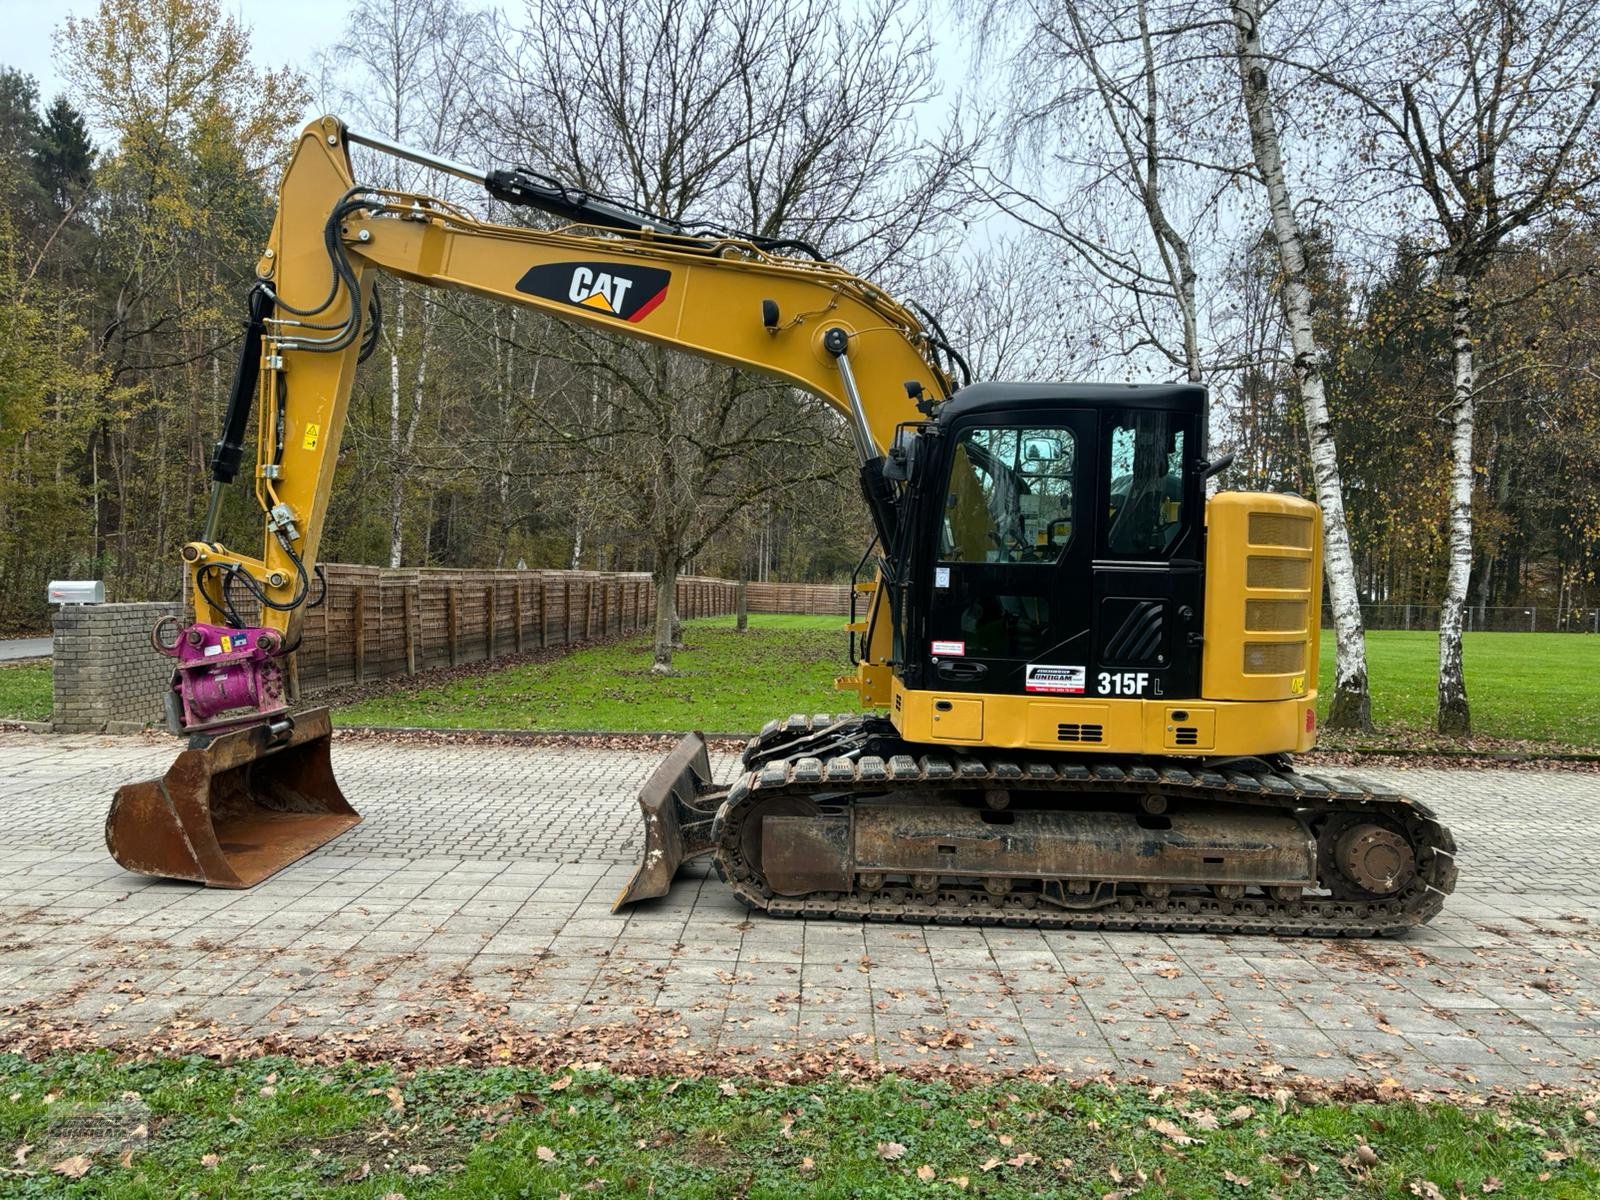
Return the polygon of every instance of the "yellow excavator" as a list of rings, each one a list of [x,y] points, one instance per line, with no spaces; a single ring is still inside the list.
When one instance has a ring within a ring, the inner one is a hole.
[[[212,499],[202,535],[184,546],[195,619],[158,626],[151,640],[175,661],[167,720],[190,743],[163,777],[119,789],[106,824],[109,850],[127,869],[225,887],[248,887],[359,822],[331,771],[328,710],[293,711],[285,666],[318,587],[315,566],[354,374],[380,318],[373,284],[380,273],[529,306],[554,317],[748,369],[824,398],[849,424],[876,537],[858,569],[849,634],[857,714],[775,720],[747,744],[734,782],[715,783],[701,735],[688,735],[642,788],[643,856],[617,906],[666,894],[681,863],[703,855],[748,904],[780,916],[1350,935],[1395,933],[1431,919],[1455,884],[1454,840],[1422,803],[1346,781],[1295,772],[1287,757],[1314,745],[1320,612],[1320,522],[1317,507],[1297,496],[1205,491],[1227,462],[1208,457],[1206,391],[1195,385],[975,383],[936,324],[802,244],[671,222],[521,168],[478,170],[351,130],[330,115],[304,129],[282,183],[277,214],[250,299],[246,341],[214,458]],[[471,180],[504,204],[533,207],[568,223],[555,231],[491,224],[440,198],[358,184],[350,161],[356,144]],[[239,470],[254,412],[254,491],[265,531],[259,555],[218,543],[220,500]]]

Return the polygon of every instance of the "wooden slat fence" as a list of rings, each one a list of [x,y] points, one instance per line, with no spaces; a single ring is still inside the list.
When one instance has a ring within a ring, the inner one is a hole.
[[[403,676],[427,669],[486,661],[526,651],[624,635],[650,628],[655,616],[654,589],[648,574],[544,570],[389,569],[349,564],[326,564],[326,602],[305,612],[301,643],[290,664],[302,695],[329,687]],[[750,612],[847,613],[849,588],[842,585],[748,584]],[[736,611],[737,583],[721,579],[685,576],[677,581],[677,608],[682,619],[727,615]],[[254,604],[238,604],[245,621],[255,620]]]
[[[624,635],[649,627],[654,619],[654,588],[646,574],[528,570],[389,569],[343,564],[327,564],[327,603],[307,611],[296,666],[301,691],[405,675],[428,669],[484,661],[526,651]],[[737,585],[723,580],[686,576],[678,581],[677,602],[681,618],[724,615],[734,612]]]
[[[751,582],[748,586],[748,611],[760,613],[788,613],[849,615],[850,585],[770,583]]]

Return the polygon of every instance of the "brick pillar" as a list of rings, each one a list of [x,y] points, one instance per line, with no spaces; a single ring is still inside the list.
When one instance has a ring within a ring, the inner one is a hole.
[[[174,661],[151,648],[148,634],[160,617],[183,615],[179,603],[148,602],[60,607],[54,616],[52,728],[59,732],[131,732],[164,721],[163,696],[167,691]]]

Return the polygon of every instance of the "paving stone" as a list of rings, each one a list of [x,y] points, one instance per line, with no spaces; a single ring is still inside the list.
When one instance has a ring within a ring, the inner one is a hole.
[[[244,894],[126,875],[101,850],[104,810],[115,785],[164,771],[174,746],[152,739],[18,734],[0,739],[0,983],[9,998],[59,1004],[114,1036],[149,1031],[186,1012],[247,1030],[299,1033],[409,1021],[405,1039],[423,1048],[447,1036],[457,1015],[445,986],[472,988],[513,1022],[548,1031],[670,1014],[694,1043],[710,1046],[845,1044],[893,1063],[930,1058],[1004,1067],[1043,1061],[1072,1076],[1122,1070],[1164,1080],[1190,1067],[1283,1065],[1287,1077],[1391,1076],[1421,1086],[1594,1079],[1600,1041],[1600,810],[1594,775],[1554,772],[1361,771],[1362,776],[1435,806],[1463,845],[1461,887],[1433,926],[1382,943],[779,921],[748,913],[701,862],[686,868],[669,896],[615,916],[609,907],[640,849],[636,790],[658,761],[654,754],[494,745],[452,747],[352,742],[335,747],[341,783],[367,820],[334,843]],[[731,760],[715,756],[719,778],[732,774]]]

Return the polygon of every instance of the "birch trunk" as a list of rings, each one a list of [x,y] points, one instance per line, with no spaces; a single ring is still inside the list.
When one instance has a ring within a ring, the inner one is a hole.
[[[1260,40],[1258,0],[1231,0],[1239,74],[1255,163],[1268,195],[1273,232],[1283,276],[1283,298],[1293,354],[1293,369],[1302,396],[1309,450],[1323,525],[1324,568],[1335,627],[1336,647],[1336,689],[1327,724],[1334,728],[1370,730],[1372,726],[1363,626],[1353,556],[1342,496],[1342,484],[1322,373],[1323,354],[1315,339],[1312,321],[1312,298],[1303,243],[1285,180],[1282,155],[1269,93],[1269,78]]]
[[[390,463],[391,473],[389,503],[390,533],[389,567],[396,568],[403,566],[405,502],[405,489],[411,455],[421,415],[429,352],[428,338],[429,324],[425,300],[420,313],[416,367],[413,380],[410,410],[403,423],[404,393],[401,368],[401,349],[405,335],[405,298],[398,295],[394,339],[390,355]]]
[[[1471,283],[1459,270],[1451,275],[1453,402],[1451,417],[1450,503],[1448,517],[1448,570],[1439,623],[1439,662],[1436,727],[1441,734],[1464,735],[1471,732],[1470,712],[1463,671],[1462,648],[1463,618],[1471,572],[1475,369],[1471,327]]]

